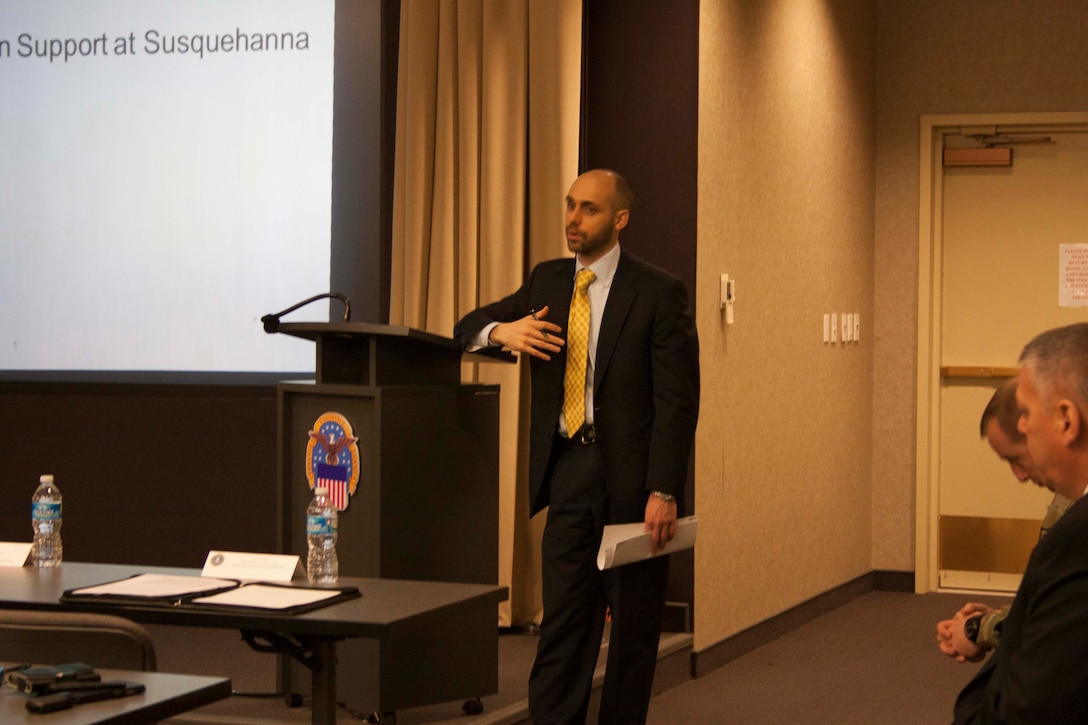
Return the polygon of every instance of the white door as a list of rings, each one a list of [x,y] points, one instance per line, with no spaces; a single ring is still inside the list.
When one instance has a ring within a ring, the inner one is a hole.
[[[1014,370],[1021,347],[1036,334],[1051,327],[1088,319],[1088,308],[1059,306],[1060,252],[1064,245],[1088,245],[1088,127],[1081,125],[996,124],[992,129],[984,128],[985,118],[970,125],[941,127],[942,147],[977,145],[976,135],[1006,135],[1018,140],[1049,138],[1049,142],[1012,144],[1012,166],[978,167],[935,167],[931,217],[933,228],[933,313],[928,346],[930,357],[931,445],[918,447],[927,450],[932,460],[918,462],[934,474],[930,482],[929,563],[939,588],[1015,591],[1052,493],[1015,480],[1007,464],[999,460],[980,437],[979,418],[994,389]]]

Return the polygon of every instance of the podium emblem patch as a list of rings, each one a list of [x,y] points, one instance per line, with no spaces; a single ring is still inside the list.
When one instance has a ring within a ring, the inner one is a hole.
[[[350,422],[341,413],[327,412],[318,417],[309,433],[306,455],[308,484],[312,491],[318,483],[327,487],[329,498],[339,511],[345,510],[350,503],[350,497],[356,492],[359,476],[359,460],[358,437],[354,436]]]

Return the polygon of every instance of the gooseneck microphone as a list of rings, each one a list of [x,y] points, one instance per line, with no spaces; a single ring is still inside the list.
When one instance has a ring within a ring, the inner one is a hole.
[[[277,313],[264,315],[261,319],[266,333],[273,333],[277,331],[281,318],[286,315],[304,306],[320,299],[333,298],[340,300],[344,305],[344,322],[350,321],[350,301],[345,295],[335,292],[329,292],[316,295],[295,304]]]

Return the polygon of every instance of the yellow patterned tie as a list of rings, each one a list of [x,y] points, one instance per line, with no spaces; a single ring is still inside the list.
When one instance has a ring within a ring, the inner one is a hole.
[[[590,316],[590,307],[587,288],[596,278],[595,274],[586,268],[577,272],[574,291],[571,301],[567,332],[567,358],[564,382],[565,386],[563,409],[568,435],[573,437],[581,428],[585,421],[586,370],[588,358],[588,343]]]

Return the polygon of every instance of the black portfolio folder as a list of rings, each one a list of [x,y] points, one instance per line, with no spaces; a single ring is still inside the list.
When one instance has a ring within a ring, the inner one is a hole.
[[[180,587],[185,592],[137,593],[141,578],[156,576],[143,574],[97,585],[68,590],[61,595],[60,602],[71,605],[84,605],[91,610],[98,604],[172,607],[210,611],[241,611],[263,613],[295,614],[321,608],[332,604],[362,596],[356,586],[346,586],[259,582],[242,582],[235,580],[211,579],[204,588],[200,577],[184,577],[188,586]],[[320,598],[302,603],[286,605],[262,604],[258,595],[263,592],[274,594],[287,594],[289,590],[310,593]],[[224,594],[237,601],[225,599]],[[235,598],[232,593],[243,595]]]

